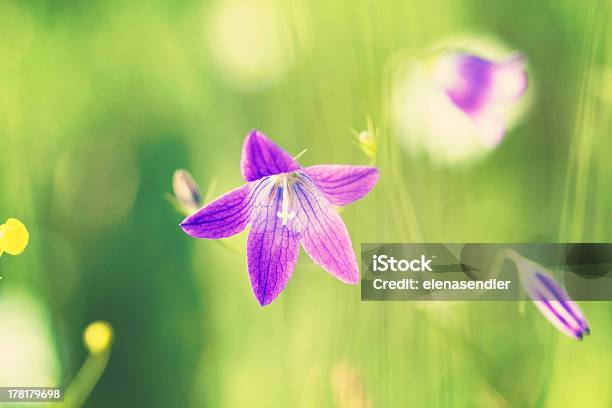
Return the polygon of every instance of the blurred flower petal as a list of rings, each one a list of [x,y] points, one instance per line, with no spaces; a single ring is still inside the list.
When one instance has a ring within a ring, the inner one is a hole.
[[[475,160],[489,152],[501,142],[506,132],[518,118],[527,87],[526,60],[520,53],[493,53],[489,51],[473,51],[468,47],[447,46],[425,58],[408,58],[397,66],[392,93],[392,114],[395,127],[410,154],[425,152],[437,163],[454,164]]]
[[[438,69],[439,77],[437,79],[453,103],[471,117],[477,117],[487,112],[487,108],[492,104],[511,102],[521,97],[526,90],[527,80],[524,58],[517,54],[504,61],[496,62],[482,58],[476,55],[465,53],[452,53],[441,57],[437,63],[443,67]]]

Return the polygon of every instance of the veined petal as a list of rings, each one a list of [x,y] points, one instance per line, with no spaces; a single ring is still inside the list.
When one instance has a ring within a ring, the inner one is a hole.
[[[580,323],[574,320],[571,316],[567,314],[567,310],[562,302],[548,300],[542,296],[541,300],[534,302],[543,315],[560,331],[569,336],[578,339],[582,339],[585,333],[589,332],[588,327],[582,328]]]
[[[340,280],[350,284],[358,284],[359,276],[357,261],[347,229],[343,221],[330,203],[310,180],[304,180],[293,185],[294,192],[300,209],[296,217],[303,228],[300,235],[302,245],[313,261]]]
[[[564,332],[570,331],[572,336],[582,338],[583,334],[589,332],[589,326],[582,312],[577,304],[572,300],[564,289],[550,276],[542,272],[535,272],[535,278],[538,283],[533,289],[539,298],[538,307],[547,317],[555,317],[554,323],[558,328],[565,327]]]
[[[585,334],[589,334],[590,330],[587,321],[579,307],[569,296],[565,290],[547,271],[544,267],[514,252],[511,256],[516,263],[521,283],[528,296],[532,299],[540,311],[556,328],[565,334],[573,338],[582,339]]]
[[[338,165],[317,165],[302,169],[301,172],[307,175],[329,200],[333,204],[343,206],[351,203],[362,198],[370,192],[376,184],[379,178],[378,168],[366,166]]]
[[[253,181],[266,176],[293,171],[299,168],[299,164],[291,156],[262,133],[256,130],[252,130],[247,136],[243,146],[241,165],[241,172],[246,181]]]
[[[247,184],[228,193],[210,203],[192,215],[186,218],[180,225],[185,232],[193,237],[213,239],[228,237],[236,234],[244,230],[250,221],[252,210],[256,203],[258,195],[267,183],[267,179],[265,179],[254,183]]]
[[[280,188],[274,188],[266,191],[269,195],[269,199],[264,203],[264,197],[260,195],[259,204],[254,210],[252,227],[249,233],[247,244],[247,259],[249,275],[253,292],[261,306],[265,306],[274,300],[284,289],[294,269],[299,253],[299,234],[291,230],[287,225],[283,225],[282,221],[278,214],[282,209],[281,201],[283,193]]]

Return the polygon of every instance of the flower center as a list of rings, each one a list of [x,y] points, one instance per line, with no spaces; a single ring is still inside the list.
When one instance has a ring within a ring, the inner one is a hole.
[[[281,211],[277,211],[277,217],[282,218],[282,225],[287,225],[287,222],[295,217],[295,211],[290,211],[291,203],[291,196],[289,186],[289,174],[281,174],[277,176],[277,182],[281,189],[282,200],[281,205]]]

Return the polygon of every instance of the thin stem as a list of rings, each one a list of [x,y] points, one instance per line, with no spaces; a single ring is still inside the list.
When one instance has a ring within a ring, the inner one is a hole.
[[[98,354],[89,354],[85,362],[67,389],[64,398],[64,402],[62,407],[69,408],[77,408],[82,407],[101,377],[104,372],[110,357],[110,349]]]
[[[521,255],[515,250],[510,248],[505,248],[500,250],[497,255],[493,264],[492,270],[496,271],[495,275],[497,275],[502,266],[505,260],[511,260],[516,264],[525,258]]]
[[[381,148],[385,148],[385,156],[393,181],[392,189],[387,191],[392,202],[398,202],[401,214],[399,219],[403,219],[405,223],[405,229],[409,231],[410,239],[417,242],[423,241],[424,236],[420,225],[416,209],[400,165],[401,159],[399,146],[391,146],[391,139],[390,134],[393,130],[392,121],[392,108],[393,86],[397,81],[397,75],[398,67],[401,67],[404,59],[408,56],[421,55],[412,50],[406,50],[393,54],[385,63],[383,70],[383,99],[382,114],[384,118],[383,125],[387,125],[381,131]],[[393,197],[390,190],[395,190],[398,197]],[[393,205],[391,209],[396,209]]]

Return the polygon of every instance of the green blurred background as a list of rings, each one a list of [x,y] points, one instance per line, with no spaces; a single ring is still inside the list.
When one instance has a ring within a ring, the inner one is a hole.
[[[115,1],[0,1],[0,221],[16,216],[30,228],[31,244],[22,256],[0,258],[0,385],[69,385],[88,355],[81,341],[83,329],[94,319],[110,321],[116,334],[108,366],[85,406],[200,407],[453,406],[574,406],[609,407],[612,403],[612,308],[609,303],[581,303],[594,333],[580,343],[558,333],[529,303],[360,303],[359,288],[341,284],[302,255],[288,287],[274,303],[262,310],[251,293],[244,258],[213,242],[193,240],[177,228],[181,217],[166,200],[175,168],[188,168],[205,191],[216,178],[215,196],[240,185],[239,159],[243,138],[249,129],[258,127],[294,155],[308,147],[301,163],[368,163],[369,159],[351,141],[351,130],[365,130],[368,116],[382,131],[381,182],[369,197],[342,211],[357,251],[361,242],[455,242],[612,242],[612,49],[609,1],[482,1],[248,0],[119,2]],[[389,123],[386,107],[388,58],[399,50],[423,50],[442,39],[463,33],[493,35],[528,56],[533,102],[526,117],[489,156],[469,165],[443,167],[402,151]],[[227,241],[244,249],[245,233]]]

